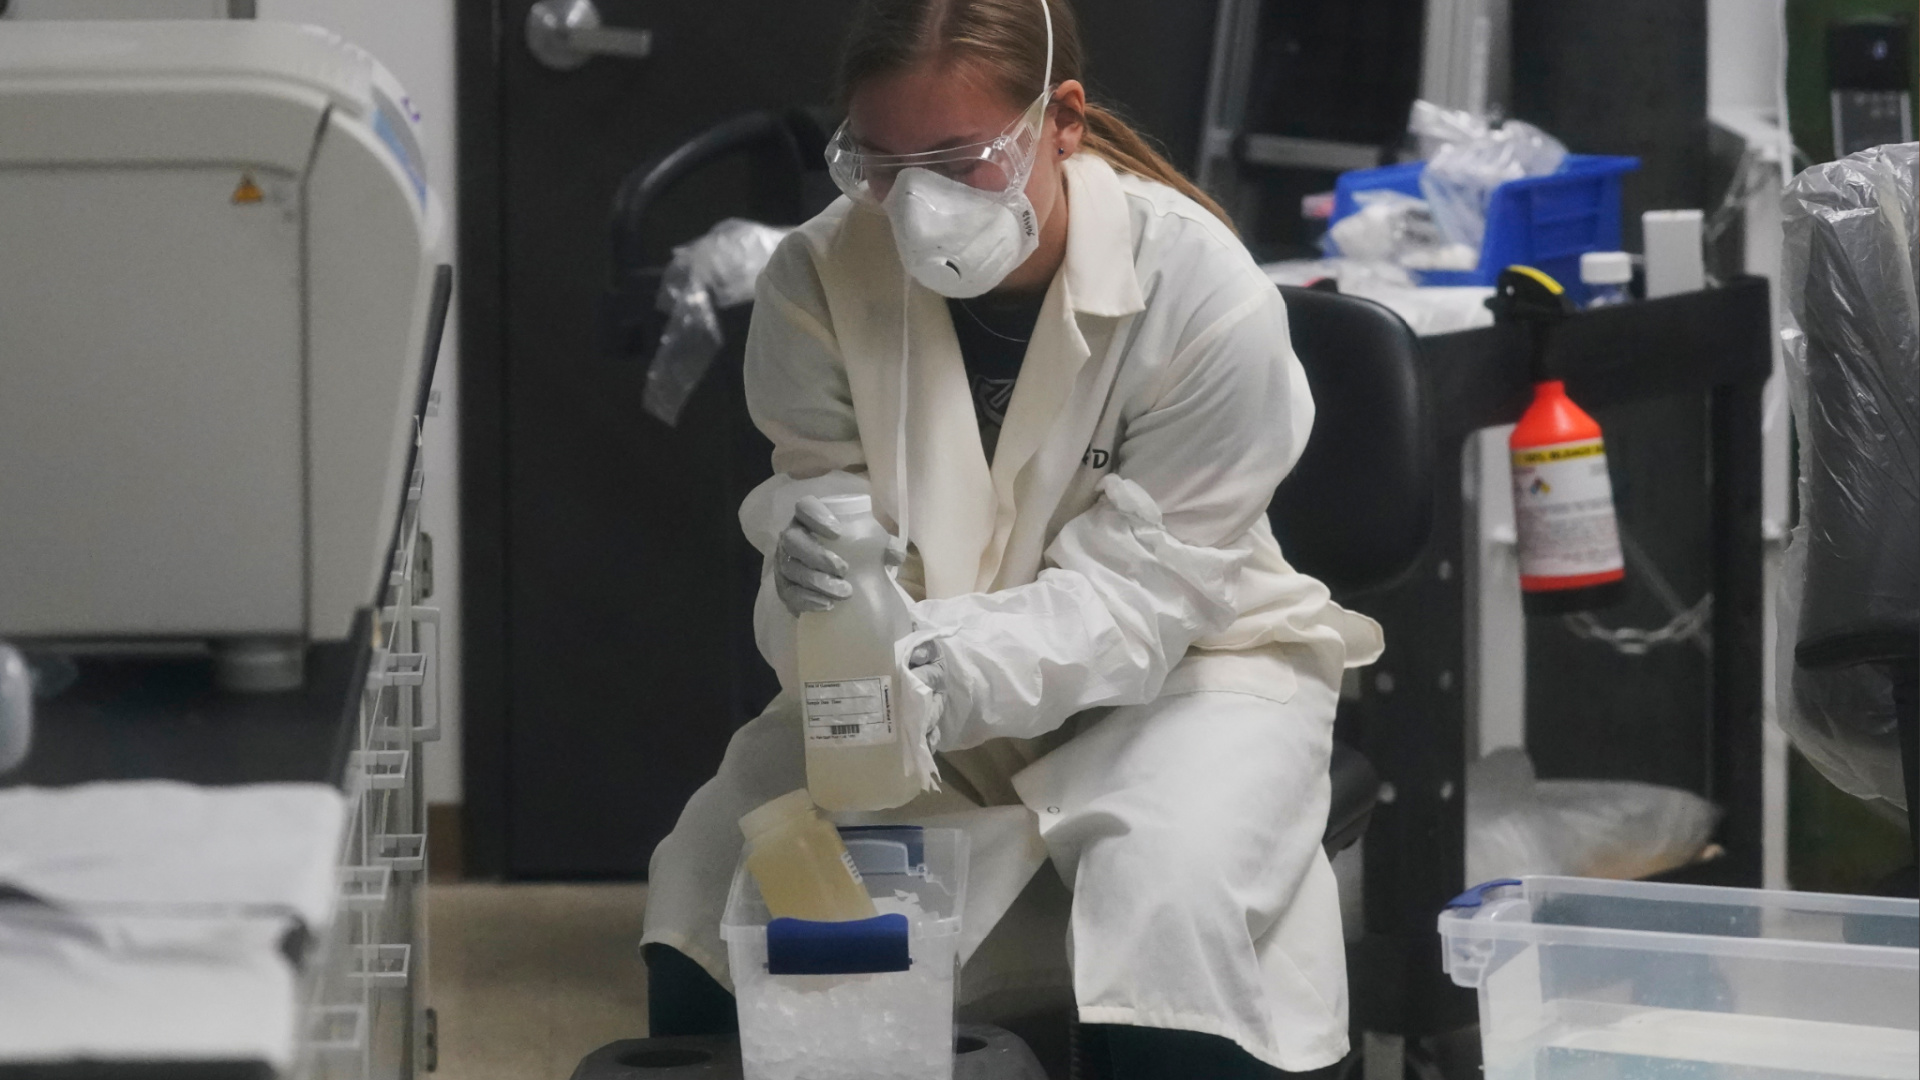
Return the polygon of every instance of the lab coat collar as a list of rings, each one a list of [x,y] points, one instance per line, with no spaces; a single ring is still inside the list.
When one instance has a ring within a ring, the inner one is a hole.
[[[1070,220],[1062,277],[1071,309],[1084,314],[1116,319],[1144,311],[1145,303],[1136,272],[1133,234],[1126,194],[1112,165],[1089,151],[1072,155],[1065,164]]]
[[[1007,413],[990,470],[995,505],[993,533],[980,559],[976,588],[982,590],[1025,582],[1001,580],[1007,544],[1016,521],[1018,478],[1045,446],[1059,415],[1073,396],[1081,371],[1095,348],[1088,335],[1103,343],[1110,337],[1113,321],[1145,309],[1134,264],[1133,231],[1124,191],[1111,164],[1091,154],[1077,154],[1065,163],[1069,218],[1066,257],[1045,298]],[[1083,327],[1080,316],[1091,318]]]
[[[868,207],[850,207],[820,269],[849,380],[849,388],[875,496],[875,510],[895,529],[900,516],[895,497],[903,491],[896,468],[897,436],[902,427],[899,400],[903,366],[909,370],[905,494],[911,502],[911,541],[920,556],[925,596],[946,597],[977,591],[982,556],[993,541],[997,498],[983,450],[962,356],[944,298],[910,280],[900,263],[886,216]]]
[[[907,450],[913,543],[921,556],[926,596],[951,596],[995,587],[1014,522],[1018,476],[1041,450],[1056,418],[1073,395],[1081,369],[1097,346],[1111,339],[1112,321],[1140,312],[1145,306],[1134,265],[1134,233],[1124,190],[1111,164],[1090,154],[1077,154],[1065,164],[1070,218],[1066,257],[1046,296],[990,468],[982,450],[965,369],[944,298],[905,278],[885,216],[864,207],[849,210],[822,271],[822,282],[840,315],[835,317],[878,509],[897,522],[895,454],[902,350],[910,371]],[[913,328],[902,342],[903,316]],[[1083,328],[1079,316],[1095,321]]]

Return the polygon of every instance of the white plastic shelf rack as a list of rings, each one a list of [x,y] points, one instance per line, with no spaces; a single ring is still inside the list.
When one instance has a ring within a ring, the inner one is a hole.
[[[431,593],[431,541],[420,530],[425,473],[417,430],[415,467],[408,483],[394,554],[377,615],[348,773],[349,819],[339,859],[340,900],[337,915],[307,976],[310,1020],[296,1075],[322,1080],[408,1080],[433,1068],[431,1019],[425,1010],[427,831],[419,745],[440,737],[439,610],[423,604]]]

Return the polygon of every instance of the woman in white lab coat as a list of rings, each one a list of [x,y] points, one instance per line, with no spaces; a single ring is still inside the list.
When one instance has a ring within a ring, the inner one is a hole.
[[[1115,116],[1086,102],[1074,19],[1061,0],[869,0],[856,18],[841,71],[850,116],[828,153],[844,197],[785,241],[761,280],[746,355],[749,406],[774,448],[775,476],[742,507],[743,527],[769,559],[755,621],[763,650],[790,690],[736,735],[718,775],[699,790],[653,858],[645,940],[658,971],[702,969],[723,987],[728,977],[717,924],[740,846],[739,815],[806,782],[793,653],[795,616],[846,595],[838,564],[817,542],[835,526],[816,495],[870,492],[877,516],[909,543],[901,573],[925,639],[901,677],[938,702],[930,738],[944,784],[894,816],[956,815],[975,835],[961,996],[984,1010],[1068,991],[1110,1076],[1255,1076],[1328,1067],[1347,1052],[1346,986],[1335,882],[1320,843],[1328,812],[1331,731],[1341,670],[1379,655],[1379,627],[1332,604],[1324,587],[1287,566],[1264,514],[1275,489],[1304,448],[1313,410],[1279,297],[1215,206]],[[661,1028],[685,1002],[655,1001]]]

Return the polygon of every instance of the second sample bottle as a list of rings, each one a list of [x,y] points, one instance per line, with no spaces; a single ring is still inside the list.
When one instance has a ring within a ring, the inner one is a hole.
[[[820,816],[804,788],[776,798],[743,816],[738,823],[746,843],[745,864],[758,886],[771,917],[817,921],[842,921],[872,918],[877,912],[855,865],[835,828]]]

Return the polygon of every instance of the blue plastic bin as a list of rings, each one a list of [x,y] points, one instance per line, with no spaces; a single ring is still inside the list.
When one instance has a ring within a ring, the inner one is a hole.
[[[1518,263],[1538,268],[1579,294],[1579,256],[1585,252],[1620,249],[1621,176],[1640,167],[1636,157],[1568,154],[1559,173],[1510,181],[1497,188],[1492,197],[1478,268],[1471,271],[1415,271],[1414,276],[1423,285],[1492,285],[1500,270]],[[1343,173],[1336,181],[1334,223],[1359,209],[1354,195],[1361,191],[1390,190],[1421,198],[1420,178],[1426,163],[1417,162]]]

